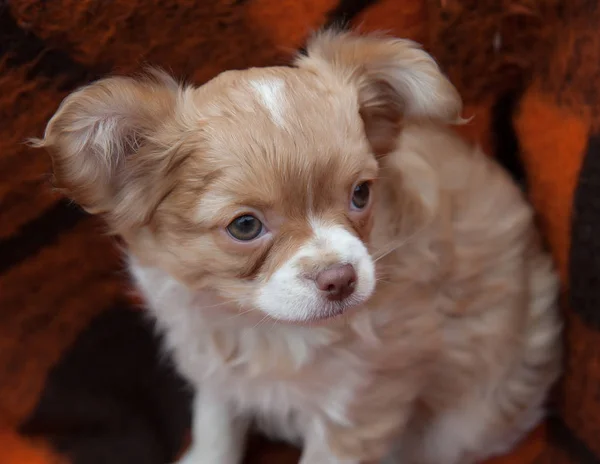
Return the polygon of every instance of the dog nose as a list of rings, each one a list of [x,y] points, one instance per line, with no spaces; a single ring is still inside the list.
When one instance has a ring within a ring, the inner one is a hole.
[[[354,267],[350,264],[342,264],[332,266],[318,273],[315,280],[318,288],[325,293],[327,298],[332,301],[339,301],[345,299],[353,293],[356,285],[357,277]]]

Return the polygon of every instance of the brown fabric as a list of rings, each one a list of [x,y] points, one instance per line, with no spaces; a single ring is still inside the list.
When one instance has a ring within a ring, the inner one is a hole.
[[[2,445],[2,451],[1,462],[4,464],[65,464],[65,460],[54,453],[45,444],[19,436],[12,431],[8,430],[0,430],[0,442]]]
[[[475,119],[459,131],[502,161],[526,185],[549,246],[557,260],[564,285],[568,353],[566,375],[556,394],[557,415],[548,435],[542,427],[511,455],[493,464],[560,464],[598,461],[600,428],[600,321],[598,276],[600,272],[600,138],[600,69],[599,0],[115,0],[107,3],[89,0],[0,0],[0,463],[162,464],[175,458],[185,445],[189,416],[190,392],[159,353],[159,342],[132,294],[115,242],[103,234],[103,225],[51,191],[48,181],[49,160],[42,152],[29,150],[23,141],[41,134],[46,122],[68,91],[108,73],[131,73],[148,64],[162,66],[177,76],[201,83],[226,69],[286,63],[311,31],[325,24],[347,21],[366,31],[381,29],[422,42],[438,59],[466,99],[466,115]],[[249,463],[296,463],[297,451],[257,439],[250,443]]]
[[[567,321],[567,357],[566,374],[558,396],[560,412],[566,426],[580,444],[600,457],[600,398],[597,393],[600,382],[600,309],[597,304],[600,291],[597,282],[600,265],[598,199],[600,195],[600,146],[597,139],[600,119],[600,95],[597,90],[600,83],[600,37],[597,32],[600,16],[600,2],[575,0],[564,3],[556,14],[556,41],[548,59],[537,64],[531,85],[524,96],[516,121],[517,132],[521,143],[523,161],[527,171],[532,200],[537,210],[549,244],[557,260],[564,284]]]

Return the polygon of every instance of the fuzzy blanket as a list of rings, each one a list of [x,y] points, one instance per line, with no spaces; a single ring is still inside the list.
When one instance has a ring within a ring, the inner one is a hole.
[[[0,0],[0,464],[164,464],[173,460],[187,444],[190,392],[159,351],[159,343],[131,291],[114,243],[103,234],[102,224],[52,192],[48,183],[49,158],[22,143],[29,137],[39,136],[61,99],[73,89],[107,73],[132,73],[147,64],[160,65],[176,75],[201,84],[225,69],[286,63],[313,29],[339,21],[370,30],[383,30],[424,43],[464,95],[467,116],[474,115],[473,122],[460,130],[499,159],[526,188],[561,272],[568,352],[565,378],[556,390],[553,414],[517,451],[495,464],[600,463],[600,129],[600,0]],[[248,463],[281,464],[297,462],[297,451],[256,439],[250,445]]]

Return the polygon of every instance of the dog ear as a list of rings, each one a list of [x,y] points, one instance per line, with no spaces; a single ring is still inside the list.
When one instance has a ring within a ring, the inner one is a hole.
[[[111,77],[96,82],[77,91],[66,97],[48,124],[43,139],[31,141],[34,146],[46,148],[52,157],[55,185],[90,213],[110,216],[109,224],[119,229],[146,221],[159,194],[159,185],[151,185],[150,177],[164,166],[168,153],[156,146],[153,137],[157,131],[174,114],[178,85],[169,77],[159,72],[153,72],[148,76],[139,80],[122,77]]]
[[[306,55],[298,58],[295,65],[320,73],[332,73],[337,78],[357,88],[360,112],[367,136],[376,154],[381,155],[393,149],[399,132],[402,119],[427,119],[445,123],[461,123],[462,101],[456,89],[443,74],[434,60],[417,44],[408,40],[390,38],[374,35],[357,35],[347,32],[325,31],[313,37],[308,43]]]

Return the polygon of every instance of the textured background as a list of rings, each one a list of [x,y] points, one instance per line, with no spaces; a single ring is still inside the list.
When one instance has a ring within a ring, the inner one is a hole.
[[[40,134],[62,98],[71,90],[107,73],[130,73],[147,64],[160,65],[176,75],[201,83],[225,69],[286,63],[312,30],[332,22],[347,21],[366,30],[382,29],[425,43],[466,98],[467,114],[476,117],[462,132],[504,163],[529,192],[548,243],[558,262],[563,282],[568,351],[566,375],[555,396],[555,415],[518,450],[501,464],[600,462],[600,232],[600,46],[598,0],[14,0],[0,0],[0,463],[165,464],[185,446],[190,394],[157,350],[158,343],[132,295],[113,241],[104,235],[101,224],[52,192],[48,183],[50,164],[44,153],[28,149],[23,141]],[[251,444],[251,463],[295,463],[295,451],[256,440]]]

